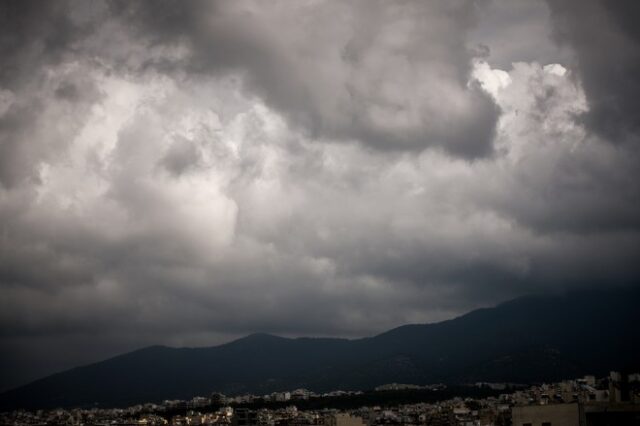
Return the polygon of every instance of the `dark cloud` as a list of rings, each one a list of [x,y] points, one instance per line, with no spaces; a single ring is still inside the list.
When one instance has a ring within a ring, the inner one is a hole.
[[[3,59],[3,65],[0,71],[0,81],[4,86],[18,87],[29,82],[49,64],[56,63],[74,55],[77,42],[89,34],[95,29],[94,22],[87,21],[83,22],[75,19],[73,9],[84,9],[90,6],[71,5],[67,0],[54,3],[46,3],[30,0],[18,2],[1,2],[0,7],[0,54]]]
[[[187,140],[178,140],[174,142],[161,162],[164,167],[170,172],[176,175],[180,175],[186,171],[191,167],[197,165],[200,157],[196,146]]]
[[[591,134],[582,127],[574,124],[588,111],[589,105],[582,94],[580,85],[573,81],[572,74],[556,75],[551,68],[544,69],[538,65],[532,65],[516,64],[511,74],[513,81],[501,94],[500,103],[504,109],[503,125],[509,128],[504,135],[511,139],[517,133],[520,153],[523,157],[518,167],[509,178],[508,188],[501,188],[502,192],[495,194],[506,215],[537,232],[546,233],[575,233],[579,234],[615,232],[636,232],[640,226],[640,185],[636,184],[638,179],[637,166],[640,160],[640,151],[634,147],[623,149],[612,147],[609,142]]]
[[[59,74],[64,78],[75,79],[81,88],[81,93],[75,84],[65,79],[59,84],[53,82],[48,76],[40,74],[29,83],[19,87],[5,86],[11,90],[4,90],[5,111],[0,118],[0,185],[9,188],[29,181],[33,182],[39,179],[38,164],[43,160],[55,157],[69,144],[75,132],[79,130],[89,112],[88,108],[102,96],[95,88],[92,82],[83,77],[81,70],[67,69]],[[46,98],[54,98],[54,102],[47,102]]]
[[[77,100],[79,97],[79,92],[77,87],[73,83],[65,82],[58,86],[58,88],[54,91],[55,95],[62,99],[73,101]]]
[[[30,164],[33,157],[33,147],[27,144],[21,143],[21,136],[25,134],[37,116],[37,106],[30,108],[13,107],[8,109],[0,120],[0,181],[4,186],[11,187],[23,179],[25,175],[29,175]]]
[[[556,39],[569,45],[576,51],[576,68],[589,102],[589,110],[586,114],[586,123],[606,139],[616,142],[630,139],[636,142],[640,124],[640,82],[637,77],[640,72],[640,31],[635,23],[640,16],[640,7],[636,1],[602,1],[598,0],[582,1],[548,1],[552,13]]]
[[[55,129],[46,129],[47,134],[39,133],[47,120],[63,119],[72,123],[87,111],[85,107],[100,96],[82,74],[69,70],[62,71],[70,78],[79,80],[80,89],[71,81],[65,81],[55,88],[51,87],[51,67],[66,61],[73,61],[76,54],[76,43],[91,32],[93,22],[79,22],[74,19],[68,2],[63,1],[53,4],[27,0],[23,2],[1,2],[0,12],[0,55],[3,59],[3,65],[0,70],[0,99],[4,112],[0,118],[0,185],[11,187],[25,181],[38,179],[34,166],[42,159],[54,154],[66,141],[69,135]],[[61,100],[72,101],[68,105],[44,110],[43,99],[53,93]]]
[[[313,136],[342,139],[388,150],[419,150],[435,146],[467,159],[490,155],[498,110],[489,95],[468,83],[473,51],[467,47],[465,36],[474,23],[476,3],[472,2],[408,2],[392,5],[381,2],[322,2],[291,5],[280,4],[265,13],[259,2],[177,3],[159,2],[118,3],[117,14],[127,19],[141,37],[149,38],[152,43],[184,43],[190,50],[188,57],[179,59],[182,64],[199,73],[239,71],[244,72],[247,91],[260,96]]]
[[[589,3],[580,14],[601,16],[603,36],[589,50],[582,25],[565,14],[569,3],[493,2],[275,2],[153,2],[3,3],[0,43],[5,64],[0,74],[0,369],[2,388],[48,373],[150,344],[211,345],[257,331],[292,335],[363,337],[408,322],[435,321],[524,294],[590,285],[634,285],[640,276],[638,145],[618,141],[637,138],[630,78],[636,64],[632,20],[614,6]],[[619,82],[607,80],[603,61],[623,53],[606,53],[603,46],[631,54],[611,68]],[[562,44],[559,48],[547,35],[552,22]],[[621,133],[610,133],[604,123],[616,123]]]
[[[549,9],[544,1],[514,0],[489,0],[485,7],[479,8],[476,26],[471,30],[470,39],[477,44],[480,54],[495,67],[502,69],[509,69],[514,62],[536,62],[544,64],[557,63],[567,63],[571,52],[566,46],[559,45],[551,41],[553,28]]]

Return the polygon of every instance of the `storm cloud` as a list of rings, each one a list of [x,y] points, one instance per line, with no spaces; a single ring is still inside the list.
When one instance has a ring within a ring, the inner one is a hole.
[[[640,30],[636,24],[640,11],[640,6],[637,2],[627,1],[591,1],[582,2],[562,0],[549,2],[553,15],[555,37],[559,43],[569,44],[576,52],[575,65],[589,102],[589,109],[585,116],[587,125],[605,138],[621,142],[631,140],[638,144],[638,132],[640,128],[640,83],[637,76],[640,71]]]
[[[293,335],[364,337],[404,323],[437,321],[521,295],[583,287],[637,285],[640,274],[640,151],[638,121],[638,38],[631,19],[640,17],[632,2],[575,2],[449,1],[315,1],[2,2],[0,8],[0,220],[0,386],[7,388],[55,371],[151,344],[212,345],[256,331]]]

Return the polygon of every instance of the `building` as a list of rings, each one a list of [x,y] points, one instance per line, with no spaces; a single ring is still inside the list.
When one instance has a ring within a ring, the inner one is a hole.
[[[514,407],[512,410],[512,418],[513,426],[582,426],[586,424],[580,405],[576,403],[570,404],[533,405]]]
[[[325,420],[325,426],[366,426],[361,417],[352,416],[348,414],[340,413],[328,416]]]
[[[640,405],[631,403],[617,403],[613,404],[607,403],[572,403],[566,404],[533,405],[514,407],[512,411],[512,426],[630,426],[640,426]]]
[[[232,426],[254,426],[258,425],[258,416],[256,411],[245,408],[235,408],[232,420]]]

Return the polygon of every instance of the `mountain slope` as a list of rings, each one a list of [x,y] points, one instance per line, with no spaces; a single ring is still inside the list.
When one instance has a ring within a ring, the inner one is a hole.
[[[477,310],[452,320],[432,324],[403,326],[374,337],[354,340],[307,338],[290,339],[264,334],[255,334],[221,346],[202,348],[174,348],[154,346],[50,376],[0,395],[0,408],[92,405],[113,406],[175,398],[187,398],[219,391],[231,394],[245,392],[261,393],[303,387],[318,391],[334,389],[366,389],[387,382],[431,383],[435,382],[496,381],[526,382],[558,379],[587,373],[602,374],[611,369],[631,368],[640,369],[639,309],[640,293],[639,289],[585,291],[562,295],[525,297],[492,308]]]

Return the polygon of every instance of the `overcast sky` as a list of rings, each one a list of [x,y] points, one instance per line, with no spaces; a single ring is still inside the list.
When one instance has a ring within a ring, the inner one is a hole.
[[[187,346],[215,345],[258,330],[288,336],[368,336],[405,323],[437,321],[525,294],[598,286],[636,285],[640,272],[640,2],[595,0],[377,1],[19,1],[0,1],[0,390],[64,369],[152,344]]]

